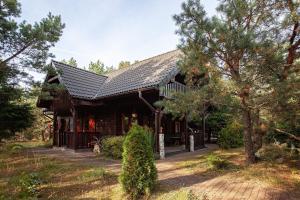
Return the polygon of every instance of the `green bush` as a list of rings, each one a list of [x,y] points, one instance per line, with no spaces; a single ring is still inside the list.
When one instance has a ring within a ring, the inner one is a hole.
[[[20,192],[19,197],[23,199],[27,199],[31,197],[37,197],[39,193],[38,187],[42,182],[42,181],[38,173],[32,173],[26,174],[28,173],[22,173],[18,179],[17,181],[17,185],[20,189]]]
[[[146,137],[151,147],[154,148],[155,142],[153,131],[148,127],[146,126],[142,127],[144,128]]]
[[[105,156],[115,159],[121,159],[122,157],[123,147],[124,137],[122,136],[111,136],[113,137],[108,137],[103,139],[101,143],[102,151]]]
[[[243,132],[242,127],[238,122],[234,121],[230,123],[225,127],[219,132],[218,145],[222,148],[226,149],[233,148],[241,147],[243,144]]]
[[[23,145],[19,144],[12,143],[14,144],[10,144],[6,146],[6,149],[8,153],[13,154],[21,152],[23,150],[24,150],[25,147]]]
[[[230,163],[226,160],[223,159],[216,155],[212,154],[209,154],[207,158],[207,162],[210,167],[214,169],[227,169],[229,167]]]
[[[138,199],[141,195],[148,194],[153,190],[157,177],[157,170],[155,166],[154,159],[153,151],[149,140],[147,137],[148,132],[140,126],[134,124],[129,131],[124,143],[123,150],[124,148],[123,155],[122,171],[119,179],[122,186],[125,192],[129,195],[131,199]]]

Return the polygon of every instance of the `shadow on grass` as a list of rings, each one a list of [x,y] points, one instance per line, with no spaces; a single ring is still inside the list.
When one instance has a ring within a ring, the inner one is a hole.
[[[42,187],[40,194],[41,194],[40,198],[53,199],[73,199],[77,198],[84,199],[98,199],[98,197],[84,198],[85,194],[101,190],[103,191],[104,190],[109,192],[111,186],[115,185],[118,183],[118,179],[117,175],[109,173],[100,178],[95,178],[92,180],[87,181],[77,180],[69,180],[67,181],[65,180],[61,182],[53,182],[48,184],[44,187]]]

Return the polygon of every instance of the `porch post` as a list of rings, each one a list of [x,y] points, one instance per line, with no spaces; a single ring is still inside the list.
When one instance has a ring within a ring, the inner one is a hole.
[[[162,128],[160,128],[159,139],[159,147],[160,159],[165,159],[165,155],[164,140],[164,135],[162,131]]]
[[[159,146],[158,142],[159,143],[158,139],[159,131],[159,123],[158,125],[159,121],[159,111],[157,110],[155,110],[155,133],[154,137],[155,141],[155,152],[158,152],[159,151],[159,147],[158,144]]]
[[[58,142],[57,139],[58,141],[57,128],[57,115],[55,111],[53,114],[53,146],[58,146]]]
[[[188,150],[190,149],[190,142],[189,144],[190,140],[189,142],[188,127],[187,117],[185,114],[184,121],[184,127],[185,141],[185,149]]]
[[[77,127],[77,111],[74,107],[72,114],[73,120],[73,139],[72,137],[73,141],[73,148],[75,151],[78,147],[78,143],[77,145],[78,142],[78,138]]]
[[[194,135],[192,134],[188,137],[190,137],[190,152],[194,152]]]

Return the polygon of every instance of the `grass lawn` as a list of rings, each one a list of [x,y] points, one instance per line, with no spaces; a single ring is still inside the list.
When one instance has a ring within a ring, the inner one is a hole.
[[[38,142],[28,142],[24,143],[16,143],[3,146],[0,147],[0,199],[35,199],[39,198],[44,199],[124,199],[124,195],[118,181],[118,175],[100,167],[85,165],[79,163],[69,162],[44,155],[40,155],[34,154],[27,150],[28,148],[41,147],[48,144]],[[249,167],[244,166],[243,149],[234,149],[232,150],[217,150],[209,154],[198,155],[190,158],[184,161],[174,161],[174,167],[181,169],[183,173],[195,174],[195,176],[212,177],[217,177],[225,174],[234,177],[242,177],[246,180],[249,179],[264,183],[271,186],[293,191],[300,191],[300,173],[299,169],[300,165],[299,161],[293,161],[281,164],[263,161]],[[156,190],[149,199],[196,199],[193,192],[188,188],[182,188],[178,187],[175,189],[169,185],[158,183]],[[211,154],[223,159],[227,159],[229,163],[224,169],[216,169],[209,165],[209,158]]]
[[[300,160],[291,160],[287,162],[280,163],[268,161],[260,161],[255,164],[248,166],[244,165],[244,151],[242,147],[237,149],[223,150],[216,150],[209,154],[200,155],[192,160],[182,161],[179,165],[191,171],[196,174],[201,174],[205,176],[218,176],[224,174],[230,175],[230,176],[243,178],[246,180],[252,180],[266,184],[272,187],[277,187],[286,190],[300,190]],[[224,160],[228,162],[228,166],[223,169],[218,169],[211,167],[208,163],[208,159],[211,155],[215,155]]]

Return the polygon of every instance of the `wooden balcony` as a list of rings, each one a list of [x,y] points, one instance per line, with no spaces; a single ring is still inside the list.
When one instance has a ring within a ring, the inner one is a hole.
[[[185,93],[187,89],[186,85],[183,84],[175,81],[175,82],[168,83],[168,84],[163,87],[160,88],[160,96],[162,96],[166,98],[170,98],[170,99],[174,98],[173,95],[175,93],[179,93],[177,92],[184,93]]]

